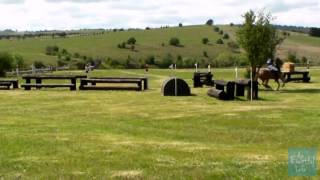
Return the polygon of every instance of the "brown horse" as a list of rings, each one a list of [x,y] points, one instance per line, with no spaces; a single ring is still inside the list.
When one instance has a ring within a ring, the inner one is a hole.
[[[262,85],[266,87],[266,88],[270,88],[270,86],[268,84],[270,79],[274,79],[275,81],[278,85],[277,92],[280,88],[280,84],[279,80],[281,80],[283,84],[282,87],[286,86],[285,85],[285,79],[282,73],[280,72],[279,71],[277,76],[274,72],[272,72],[268,69],[261,69],[259,73],[259,74],[258,78],[262,80]]]

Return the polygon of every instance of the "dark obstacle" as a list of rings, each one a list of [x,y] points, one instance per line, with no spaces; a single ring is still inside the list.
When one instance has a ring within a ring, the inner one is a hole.
[[[189,96],[191,95],[191,91],[189,86],[188,85],[184,80],[177,78],[178,79],[172,78],[165,80],[162,86],[162,95],[165,96],[175,96],[175,92],[177,89],[177,96]],[[176,86],[177,83],[177,88]]]

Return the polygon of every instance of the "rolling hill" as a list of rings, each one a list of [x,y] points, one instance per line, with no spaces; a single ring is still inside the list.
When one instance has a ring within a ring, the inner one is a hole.
[[[236,52],[228,47],[227,43],[236,39],[235,34],[237,27],[226,25],[219,26],[219,28],[230,35],[230,39],[225,41],[222,46],[215,42],[223,36],[215,32],[211,26],[200,25],[198,26],[192,26],[152,29],[153,30],[135,30],[115,32],[107,32],[103,34],[96,35],[67,37],[68,38],[56,38],[48,37],[42,38],[12,39],[9,40],[5,39],[0,40],[0,51],[7,51],[15,54],[19,54],[23,56],[27,64],[31,64],[35,61],[43,61],[45,64],[56,65],[58,58],[57,56],[49,56],[45,54],[46,47],[56,45],[65,49],[72,54],[77,53],[83,56],[105,58],[109,58],[121,61],[126,60],[129,56],[135,59],[144,59],[151,55],[159,59],[164,57],[169,53],[174,57],[181,56],[184,58],[200,59],[205,58],[214,59],[223,54],[236,54]],[[285,41],[279,49],[278,53],[281,58],[286,58],[289,52],[295,54],[299,57],[305,56],[314,63],[320,63],[320,38],[310,37],[304,34],[291,32],[289,37]],[[134,52],[129,49],[120,49],[116,46],[131,37],[137,38],[137,42]],[[169,40],[173,37],[179,38],[183,47],[175,47],[168,44]],[[204,37],[209,39],[210,43],[206,45],[201,42]],[[207,52],[208,57],[204,57],[204,52]]]

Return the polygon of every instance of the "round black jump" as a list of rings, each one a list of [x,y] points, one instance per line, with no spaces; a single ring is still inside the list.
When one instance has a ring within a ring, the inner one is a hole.
[[[165,81],[164,82],[162,86],[162,95],[165,96],[175,96],[175,92],[177,88],[177,97],[178,96],[189,96],[191,95],[191,91],[189,86],[188,85],[184,80],[177,78],[178,79],[173,78],[170,78]],[[177,83],[177,87],[176,89],[175,87]]]

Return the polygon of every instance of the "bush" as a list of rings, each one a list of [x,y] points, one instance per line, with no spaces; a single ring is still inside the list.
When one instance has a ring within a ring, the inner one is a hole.
[[[179,23],[179,27],[183,27],[183,24],[181,23]]]
[[[0,52],[0,77],[6,76],[5,75],[5,71],[10,71],[13,66],[12,62],[14,61],[13,56],[10,54],[6,52]]]
[[[136,44],[136,39],[133,37],[132,37],[127,40],[127,44],[134,45]]]
[[[208,44],[209,43],[209,39],[207,38],[203,38],[202,41],[203,44]]]
[[[229,39],[229,37],[230,39],[229,34],[224,34],[223,39]]]
[[[209,19],[206,23],[206,25],[212,26],[214,22],[212,19]]]
[[[169,42],[170,45],[175,46],[180,46],[180,40],[178,38],[174,37],[175,38],[171,38]]]
[[[43,63],[42,61],[34,61],[33,64],[34,67],[38,69],[45,68],[46,67]]]
[[[181,55],[179,55],[178,54],[177,59],[175,63],[177,66],[177,67],[181,67],[179,68],[183,67],[183,59]]]
[[[162,61],[157,64],[160,68],[168,68],[172,63],[173,65],[173,56],[169,53],[164,57],[163,57]]]
[[[216,43],[219,44],[224,44],[223,40],[222,39],[218,39]]]
[[[234,23],[230,23],[231,28],[233,25],[234,27]]]
[[[155,64],[155,56],[153,55],[151,55],[147,57],[145,61],[146,64],[153,65]]]
[[[214,27],[214,31],[217,32],[221,31],[220,30],[220,28],[218,27]]]
[[[219,34],[223,35],[225,33],[223,32],[225,31],[221,30],[220,29]]]

